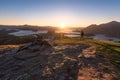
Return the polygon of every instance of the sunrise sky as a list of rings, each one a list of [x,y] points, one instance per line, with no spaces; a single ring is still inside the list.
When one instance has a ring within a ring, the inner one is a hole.
[[[62,24],[67,25],[65,26],[79,27],[83,27],[87,26],[91,24],[98,24],[107,22],[115,20],[118,21],[120,21],[120,0],[0,0],[0,24],[11,25],[21,25],[26,24],[31,25],[48,26],[59,26]]]

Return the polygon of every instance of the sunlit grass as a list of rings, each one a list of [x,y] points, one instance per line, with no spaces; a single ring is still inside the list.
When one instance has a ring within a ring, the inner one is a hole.
[[[23,44],[19,45],[0,45],[0,51],[11,48],[17,48],[21,46]]]
[[[120,55],[119,57],[120,53],[120,44],[119,46],[120,43],[114,42],[110,42],[104,41],[106,42],[102,41],[95,41],[96,45],[97,43],[97,48],[96,55],[99,56],[100,56],[108,60],[108,61],[119,69],[120,69]]]
[[[92,40],[88,39],[84,39],[74,38],[65,38],[57,40],[57,43],[64,44],[87,44]]]
[[[116,42],[103,41],[99,40],[85,39],[82,40],[78,38],[63,38],[65,39],[58,40],[57,43],[66,44],[91,44],[96,45],[96,56],[98,56],[102,57],[106,59],[112,64],[116,66],[116,67],[120,69],[120,43]]]

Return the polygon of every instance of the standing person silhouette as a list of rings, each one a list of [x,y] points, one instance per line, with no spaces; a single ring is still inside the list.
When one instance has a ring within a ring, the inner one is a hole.
[[[81,39],[85,38],[84,37],[84,31],[82,29],[81,34]]]

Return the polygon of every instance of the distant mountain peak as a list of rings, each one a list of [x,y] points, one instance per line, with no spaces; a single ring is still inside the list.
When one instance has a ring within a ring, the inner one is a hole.
[[[120,22],[116,21],[110,21],[112,22],[102,23],[104,24],[99,24],[99,26],[104,25],[111,25],[118,24],[116,25],[120,24]]]
[[[114,24],[119,23],[120,23],[120,22],[116,21],[112,21],[108,23]]]
[[[118,24],[118,21],[110,21],[113,22],[117,22]]]
[[[94,34],[94,35],[98,34],[102,34],[113,37],[119,37],[120,39],[120,22],[114,21],[112,21],[110,22],[98,25],[91,25],[84,29],[84,30],[86,33],[87,34]]]
[[[94,26],[95,27],[99,25],[93,24],[92,24],[87,27],[93,27]]]

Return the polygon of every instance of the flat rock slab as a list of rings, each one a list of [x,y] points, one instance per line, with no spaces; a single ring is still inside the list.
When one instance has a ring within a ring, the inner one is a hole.
[[[39,50],[41,47],[40,45],[36,45],[34,46],[30,46],[29,49],[34,52]]]
[[[38,53],[40,52],[36,52],[34,53],[29,50],[23,50],[14,55],[15,58],[18,59],[22,60],[30,58],[35,57],[40,54]]]
[[[116,73],[112,71],[116,71],[114,70],[113,70],[110,68],[111,64],[109,63],[105,63],[108,62],[102,59],[103,58],[98,57],[95,55],[96,51],[96,46],[95,45],[91,45],[91,46],[87,48],[82,51],[82,54],[79,55],[79,64],[81,64],[80,67],[78,75],[78,79],[76,80],[118,80],[114,78],[113,73]]]
[[[75,80],[77,79],[78,69],[78,61],[77,57],[86,46],[87,45],[81,45],[83,44],[77,45],[58,45],[54,47],[55,46],[50,46],[48,42],[44,41],[45,42],[41,42],[39,43],[41,44],[37,44],[38,42],[25,44],[25,45],[19,48],[18,49],[20,50],[13,52],[15,53],[3,55],[6,57],[0,59],[0,80]],[[75,55],[76,57],[71,57],[71,54]]]

